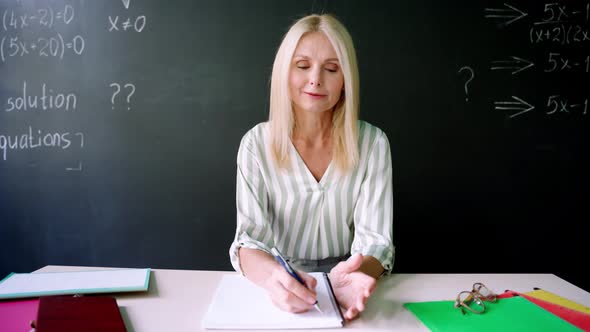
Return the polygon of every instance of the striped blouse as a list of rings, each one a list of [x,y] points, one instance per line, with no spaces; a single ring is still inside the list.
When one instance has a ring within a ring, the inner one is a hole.
[[[385,133],[378,128],[359,120],[359,162],[355,168],[344,175],[339,174],[331,163],[318,183],[301,158],[294,146],[290,146],[290,160],[291,166],[288,170],[278,169],[273,163],[269,149],[268,131],[270,127],[268,122],[258,124],[243,136],[237,156],[237,182],[236,187],[237,223],[235,238],[229,250],[232,265],[236,271],[241,272],[238,253],[240,247],[259,249],[269,253],[274,245],[286,256],[291,258],[316,260],[358,253],[375,257],[382,265],[387,273],[391,272],[394,256],[394,247],[392,241],[393,202],[392,187],[392,169],[389,143]]]

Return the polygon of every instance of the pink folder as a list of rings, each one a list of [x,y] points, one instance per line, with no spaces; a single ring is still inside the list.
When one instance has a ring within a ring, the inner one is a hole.
[[[31,329],[30,322],[36,318],[38,309],[39,299],[35,298],[36,299],[16,300],[12,300],[0,301],[0,330],[4,332],[29,332]]]
[[[507,291],[498,297],[503,298],[516,296],[520,296],[537,305],[559,317],[584,331],[590,331],[590,315],[586,314],[585,313],[550,302],[533,297],[526,294],[520,293],[513,291]]]

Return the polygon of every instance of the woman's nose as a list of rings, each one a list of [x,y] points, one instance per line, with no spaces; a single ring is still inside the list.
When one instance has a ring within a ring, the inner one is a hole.
[[[312,86],[321,86],[322,82],[321,81],[322,79],[320,70],[315,69],[315,70],[310,71],[309,84]]]

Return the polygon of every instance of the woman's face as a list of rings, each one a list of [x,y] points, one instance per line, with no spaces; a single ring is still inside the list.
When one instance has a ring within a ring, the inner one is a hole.
[[[311,32],[303,35],[296,48],[291,63],[289,77],[289,84],[290,96],[294,107],[296,111],[318,112],[331,111],[339,100],[343,90],[344,84],[344,77],[335,51],[332,45],[326,36],[320,32]]]

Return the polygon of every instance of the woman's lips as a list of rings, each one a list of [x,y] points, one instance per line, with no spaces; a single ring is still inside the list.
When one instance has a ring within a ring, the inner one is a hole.
[[[313,98],[321,98],[326,96],[326,95],[314,93],[308,92],[303,92]]]

